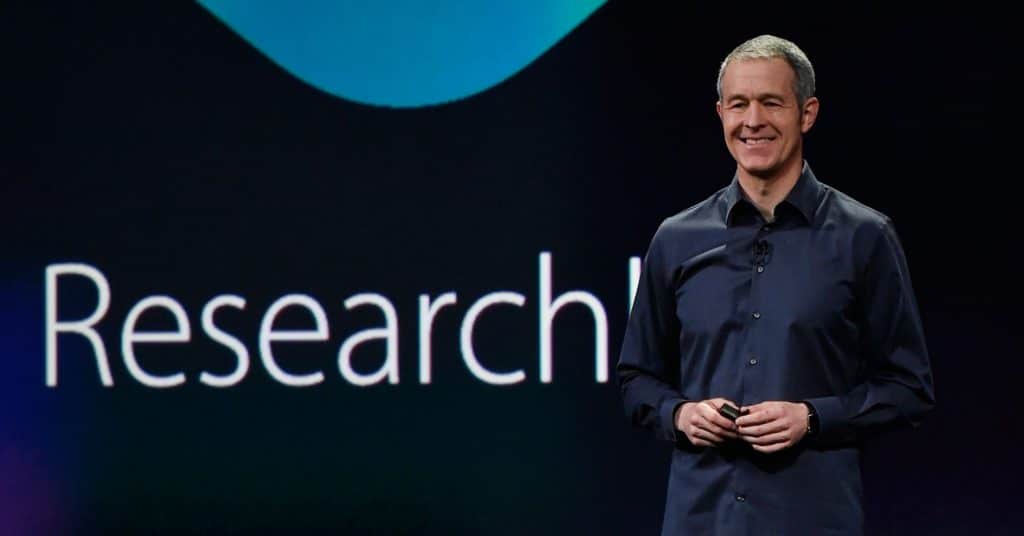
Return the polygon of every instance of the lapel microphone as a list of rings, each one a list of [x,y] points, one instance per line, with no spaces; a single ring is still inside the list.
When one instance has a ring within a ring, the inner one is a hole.
[[[766,265],[771,261],[772,245],[766,240],[762,239],[754,242],[752,260],[753,264],[758,265]]]

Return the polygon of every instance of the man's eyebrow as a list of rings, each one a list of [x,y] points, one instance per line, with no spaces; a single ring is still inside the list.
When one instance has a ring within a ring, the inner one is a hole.
[[[785,97],[783,95],[769,92],[760,93],[753,96],[753,100],[762,101],[772,99],[783,101],[785,101]],[[730,102],[738,100],[751,100],[749,96],[744,94],[734,94],[732,95],[727,95],[725,99],[726,102]]]

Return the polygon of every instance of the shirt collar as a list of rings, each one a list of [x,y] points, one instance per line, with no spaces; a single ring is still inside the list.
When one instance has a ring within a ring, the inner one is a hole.
[[[804,218],[807,223],[813,222],[816,209],[819,203],[820,197],[824,187],[816,178],[806,161],[804,161],[802,171],[796,183],[782,202],[792,205]],[[733,180],[727,188],[724,195],[725,207],[725,216],[727,224],[731,223],[735,206],[741,201],[750,202],[740,185],[738,179],[738,175],[734,175]]]

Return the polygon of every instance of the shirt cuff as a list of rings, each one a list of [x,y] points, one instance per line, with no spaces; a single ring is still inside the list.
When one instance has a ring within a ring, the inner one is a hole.
[[[660,412],[661,426],[664,434],[664,438],[670,441],[675,442],[682,440],[688,441],[684,433],[675,429],[675,414],[678,407],[689,400],[682,398],[674,398],[663,401]]]
[[[827,441],[836,437],[845,435],[842,433],[845,428],[845,421],[841,398],[833,395],[828,397],[811,398],[803,401],[809,403],[814,407],[818,420],[819,430],[816,439]]]

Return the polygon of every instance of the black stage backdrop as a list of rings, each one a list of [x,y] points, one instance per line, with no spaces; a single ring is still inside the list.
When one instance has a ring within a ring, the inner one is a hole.
[[[138,2],[112,6],[82,5],[5,7],[0,226],[0,523],[8,534],[273,530],[453,534],[495,533],[657,534],[664,505],[670,446],[628,427],[613,375],[630,297],[631,258],[641,256],[659,222],[725,186],[734,171],[714,110],[717,65],[734,45],[763,32],[793,39],[817,67],[821,117],[807,138],[806,157],[820,179],[893,217],[907,253],[932,356],[938,407],[922,427],[873,440],[864,459],[870,534],[1015,534],[1019,438],[1014,397],[1021,376],[1020,281],[1010,229],[1018,216],[1011,192],[1020,178],[1017,146],[1019,38],[1003,14],[969,6],[917,14],[848,6],[826,16],[781,6],[716,10],[638,2],[606,3],[527,67],[489,89],[450,103],[406,108],[361,104],[312,87],[274,63],[199,4]],[[482,50],[496,54],[507,45],[496,41]]]

